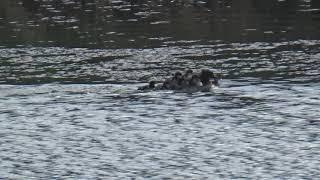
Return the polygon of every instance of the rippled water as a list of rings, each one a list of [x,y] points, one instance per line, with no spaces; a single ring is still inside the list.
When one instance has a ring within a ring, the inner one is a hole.
[[[231,1],[137,1],[132,4],[122,1],[58,1],[15,1],[0,1],[0,179],[128,179],[132,178],[153,179],[320,179],[320,173],[320,51],[319,22],[319,7],[315,1],[272,1],[266,4],[259,1],[247,0],[242,4]],[[207,68],[222,75],[221,85],[210,92],[186,93],[167,91],[140,92],[135,89],[151,80],[161,81],[173,72],[189,68],[196,69]]]

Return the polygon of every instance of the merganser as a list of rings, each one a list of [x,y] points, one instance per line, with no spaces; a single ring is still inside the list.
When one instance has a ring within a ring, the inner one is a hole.
[[[200,91],[210,91],[210,90],[212,87],[212,85],[218,86],[218,79],[214,74],[213,72],[207,69],[203,69],[200,74],[200,78],[202,85],[202,90]],[[213,79],[213,81],[210,80]]]
[[[213,85],[217,87],[219,83],[218,80],[219,80],[217,76],[211,71],[207,69],[203,69],[199,74],[193,74],[193,71],[189,69],[189,70],[186,71],[184,75],[182,75],[182,73],[178,71],[174,74],[172,78],[169,78],[164,81],[161,85],[156,85],[154,81],[152,81],[146,86],[140,87],[137,89],[142,90],[151,90],[149,89],[158,90],[179,90],[177,91],[191,90],[192,92],[199,91],[210,91]]]
[[[182,81],[182,73],[178,71],[177,71],[172,78],[166,79],[163,84],[163,86],[162,84],[163,89],[174,90],[179,89],[180,86]]]
[[[192,87],[201,87],[202,85],[202,83],[198,75],[193,75],[191,79],[190,80],[189,85]]]
[[[188,69],[182,77],[182,81],[181,84],[182,88],[188,87],[190,85],[190,81],[191,81],[193,75],[193,71],[190,69]]]

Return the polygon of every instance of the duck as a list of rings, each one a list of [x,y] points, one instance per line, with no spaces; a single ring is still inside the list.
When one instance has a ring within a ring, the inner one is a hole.
[[[182,88],[178,90],[178,92],[182,92],[191,93],[195,92],[202,91],[202,84],[201,80],[197,74],[194,74],[189,81],[187,86],[185,86]]]
[[[198,75],[192,75],[192,76],[189,82],[189,86],[192,87],[201,87],[202,85],[201,79],[200,79]]]
[[[182,83],[183,78],[182,77],[182,73],[179,71],[177,71],[173,76],[172,78],[169,78],[164,81],[162,85],[162,89],[170,90],[174,90],[179,89]]]
[[[211,71],[208,69],[202,69],[200,73],[194,73],[193,70],[189,69],[183,74],[179,71],[178,71],[170,78],[165,79],[162,84],[156,85],[155,81],[150,81],[148,85],[144,86],[138,88],[138,90],[168,90],[185,91],[192,90],[192,92],[196,91],[200,91],[205,92],[210,91],[213,86],[218,86],[219,84],[219,79],[216,74],[215,74]]]
[[[188,69],[183,76],[183,79],[186,80],[191,80],[191,79],[193,75],[193,70],[189,69]]]
[[[213,72],[207,69],[202,69],[199,75],[199,77],[201,81],[202,85],[201,87],[201,91],[208,91],[212,88],[213,82],[211,80],[214,76]]]
[[[210,91],[213,86],[216,87],[220,86],[219,85],[219,77],[211,71],[207,69],[202,69],[200,73],[200,77],[202,84],[202,91]]]
[[[193,70],[189,69],[188,69],[182,77],[182,81],[181,84],[182,88],[187,87],[190,85],[190,82],[192,78],[193,74]]]

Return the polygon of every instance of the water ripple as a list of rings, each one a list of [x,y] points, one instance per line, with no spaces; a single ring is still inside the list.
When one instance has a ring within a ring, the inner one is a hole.
[[[125,178],[129,177],[160,178],[178,177],[183,178],[199,178],[210,177],[214,178],[233,177],[271,178],[284,177],[306,178],[319,176],[319,152],[318,124],[313,123],[320,115],[317,110],[320,92],[317,84],[263,83],[252,80],[243,82],[231,80],[225,81],[221,87],[209,93],[200,93],[190,94],[167,92],[139,92],[129,85],[87,85],[79,84],[61,85],[57,84],[24,86],[16,85],[1,85],[2,100],[5,104],[0,104],[1,118],[1,176],[7,178],[47,178],[62,177],[79,179],[96,177]]]
[[[50,83],[54,82],[65,83],[104,83],[108,82],[127,83],[144,82],[152,79],[160,81],[171,73],[176,70],[209,68],[218,73],[222,73],[225,78],[248,77],[277,80],[287,80],[295,82],[300,82],[317,81],[319,78],[319,65],[318,60],[319,54],[315,48],[318,47],[317,41],[294,41],[296,42],[278,43],[261,43],[241,44],[237,43],[229,44],[223,44],[187,47],[181,46],[166,48],[144,49],[93,50],[81,48],[68,49],[60,48],[31,48],[1,49],[1,77],[0,81],[4,84],[17,84]]]

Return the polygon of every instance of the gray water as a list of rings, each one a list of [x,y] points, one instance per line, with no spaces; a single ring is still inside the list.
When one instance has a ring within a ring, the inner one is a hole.
[[[320,179],[320,173],[320,70],[319,4],[314,1],[271,1],[267,4],[259,1],[247,0],[240,4],[233,1],[138,1],[131,4],[124,1],[85,1],[35,1],[5,0],[0,3],[0,179]],[[136,91],[138,87],[152,80],[161,81],[177,70],[208,68],[222,75],[221,85],[208,92],[185,93],[170,91]]]

